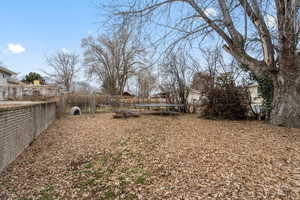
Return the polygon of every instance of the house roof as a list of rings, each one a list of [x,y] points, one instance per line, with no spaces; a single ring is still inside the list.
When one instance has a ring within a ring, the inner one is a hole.
[[[4,67],[1,67],[0,65],[0,72],[4,72],[4,73],[12,75],[15,75],[18,74]]]

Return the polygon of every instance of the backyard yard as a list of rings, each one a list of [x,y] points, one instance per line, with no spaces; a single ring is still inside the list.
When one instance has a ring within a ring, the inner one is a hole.
[[[0,199],[15,199],[22,200],[37,199],[41,200],[64,199],[207,199],[254,199],[297,199],[297,186],[300,182],[297,173],[300,173],[300,130],[272,126],[256,121],[216,121],[200,119],[195,115],[171,116],[143,116],[139,118],[121,119],[112,119],[112,114],[99,114],[94,115],[71,116],[58,120],[46,131],[0,175]]]

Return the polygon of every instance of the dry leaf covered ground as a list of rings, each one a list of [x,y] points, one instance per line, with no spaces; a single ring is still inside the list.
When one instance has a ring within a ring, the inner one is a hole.
[[[229,121],[215,121],[199,119],[194,115],[189,115],[172,117],[154,116],[143,116],[139,118],[121,119],[112,119],[112,114],[101,114],[93,116],[69,116],[56,122],[44,133],[0,175],[0,199],[17,199],[22,200],[37,199],[41,200],[64,199],[230,199],[240,200],[245,199],[297,199],[297,171],[300,166],[300,130],[276,127],[253,121],[243,121],[239,122]]]

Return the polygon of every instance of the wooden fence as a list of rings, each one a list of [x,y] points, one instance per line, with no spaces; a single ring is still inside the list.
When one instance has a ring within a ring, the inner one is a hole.
[[[76,106],[80,108],[82,113],[90,113],[109,112],[113,112],[118,111],[121,109],[126,109],[133,108],[137,104],[165,103],[165,99],[161,98],[142,98],[134,97],[120,96],[98,95],[85,95],[69,94],[65,94],[60,97],[59,109],[61,113],[69,113],[72,107]]]

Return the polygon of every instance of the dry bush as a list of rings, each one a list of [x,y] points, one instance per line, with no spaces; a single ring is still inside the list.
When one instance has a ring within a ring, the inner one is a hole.
[[[244,119],[247,117],[248,109],[247,98],[247,94],[242,88],[238,87],[231,85],[233,86],[220,87],[216,87],[209,90],[208,93],[207,98],[208,96],[208,101],[205,106],[203,113],[203,116],[210,119],[222,119],[239,120]]]
[[[120,118],[130,118],[135,117],[139,117],[141,116],[137,113],[132,111],[118,111],[114,116],[113,114],[113,118],[119,119]]]

